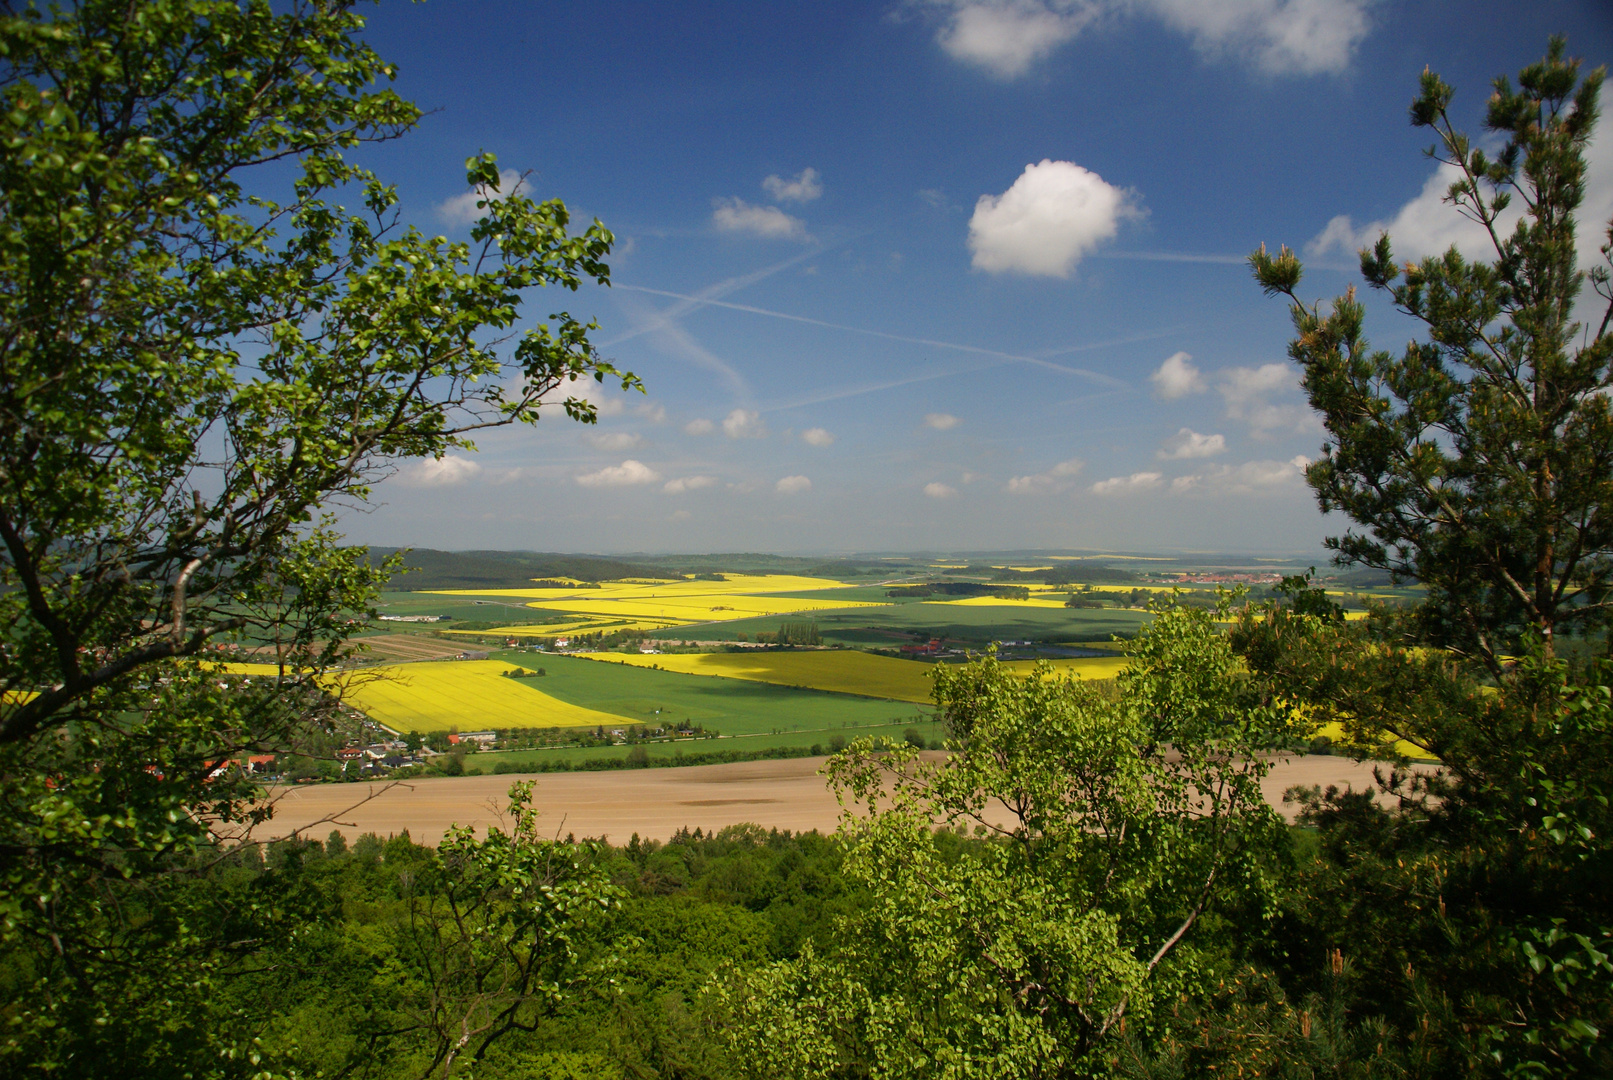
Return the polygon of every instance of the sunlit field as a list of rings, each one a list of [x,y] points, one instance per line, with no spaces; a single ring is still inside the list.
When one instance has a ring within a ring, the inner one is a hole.
[[[610,653],[585,654],[589,659],[676,672],[739,679],[918,703],[930,701],[934,665],[855,651],[837,650],[796,652],[757,650],[750,652],[654,655]],[[1110,679],[1127,665],[1125,658],[1104,657],[1054,660],[1054,670],[1093,679]],[[1027,674],[1034,668],[1034,661],[1010,661],[1008,667]]]
[[[533,680],[508,678],[502,673],[513,670],[511,665],[493,661],[452,661],[383,666],[336,677],[343,686],[343,700],[357,707],[387,727],[400,732],[446,730],[453,727],[466,731],[490,728],[531,727],[617,727],[634,722],[631,718],[577,706],[554,698],[531,685]]]

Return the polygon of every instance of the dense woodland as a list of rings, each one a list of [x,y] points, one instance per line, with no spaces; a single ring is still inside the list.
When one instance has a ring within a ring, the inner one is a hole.
[[[1425,70],[1410,113],[1454,178],[1448,201],[1490,231],[1494,259],[1396,259],[1388,236],[1360,254],[1366,285],[1427,332],[1398,355],[1371,347],[1354,289],[1326,305],[1301,296],[1302,264],[1287,248],[1250,256],[1257,286],[1289,304],[1292,357],[1329,440],[1305,478],[1347,531],[1328,540],[1342,566],[1422,585],[1420,602],[1353,621],[1311,579],[1288,578],[1271,598],[1158,608],[1112,685],[1013,672],[990,659],[934,670],[948,754],[921,754],[915,740],[850,742],[828,760],[825,781],[866,812],[828,837],[744,829],[622,846],[554,835],[515,782],[502,828],[432,837],[281,839],[259,788],[217,762],[243,754],[320,755],[344,717],[319,678],[352,658],[350,638],[404,559],[346,545],[328,510],[363,502],[399,461],[469,448],[474,431],[529,421],[577,379],[640,386],[594,351],[591,325],[565,314],[511,337],[523,299],[608,279],[613,235],[598,222],[575,232],[564,204],[508,190],[491,153],[465,163],[483,215],[465,245],[399,225],[396,191],[342,152],[407,134],[421,111],[397,96],[350,3],[75,0],[54,13],[0,4],[0,627],[0,1072],[40,1077],[1089,1077],[1524,1077],[1613,1075],[1613,674],[1608,665],[1613,563],[1613,276],[1578,264],[1579,209],[1602,81],[1553,40],[1544,59],[1492,87],[1481,150],[1449,120],[1453,89]],[[1331,722],[1354,752],[1383,761],[1378,792],[1298,791],[1299,825],[1286,824],[1259,789],[1271,761]],[[619,573],[600,560],[523,556],[421,568],[460,580]],[[278,679],[220,671],[220,644],[273,640],[286,662]],[[767,556],[649,561],[706,574],[753,568]],[[268,162],[297,176],[278,203],[247,183]],[[1396,739],[1440,759],[1434,775],[1397,768]],[[574,395],[549,408],[588,424],[596,407]]]

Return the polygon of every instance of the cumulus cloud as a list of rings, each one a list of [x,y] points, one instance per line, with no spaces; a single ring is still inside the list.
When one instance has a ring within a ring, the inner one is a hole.
[[[644,403],[635,407],[633,412],[653,424],[659,424],[664,422],[666,418],[666,412],[663,406],[653,403]]]
[[[1469,259],[1493,260],[1497,254],[1485,228],[1464,216],[1445,200],[1449,189],[1462,174],[1456,166],[1442,163],[1432,172],[1417,195],[1402,205],[1392,218],[1372,221],[1357,227],[1349,215],[1336,215],[1303,249],[1311,259],[1336,255],[1352,260],[1360,249],[1374,244],[1381,233],[1388,232],[1397,258],[1418,260],[1442,254],[1452,246]],[[1607,237],[1602,226],[1613,216],[1613,136],[1604,135],[1588,147],[1584,202],[1579,213],[1578,257],[1582,268],[1601,263],[1600,247]],[[1498,225],[1501,235],[1511,235],[1524,209],[1519,199],[1501,214]]]
[[[626,432],[615,432],[605,433],[601,432],[592,434],[588,436],[590,442],[598,449],[613,452],[618,452],[634,448],[643,440],[639,435]]]
[[[1110,495],[1119,495],[1155,489],[1162,485],[1162,474],[1158,472],[1137,472],[1124,477],[1113,477],[1093,484],[1090,491],[1101,496]]]
[[[1217,389],[1222,396],[1227,418],[1245,422],[1255,436],[1264,436],[1276,431],[1309,432],[1319,430],[1318,419],[1308,406],[1294,401],[1272,401],[1273,396],[1294,398],[1299,392],[1299,376],[1296,369],[1285,363],[1272,363],[1254,367],[1232,367],[1219,372]]]
[[[758,438],[767,435],[767,429],[758,411],[736,408],[729,413],[722,422],[723,431],[730,438]]]
[[[958,417],[945,413],[928,413],[924,418],[924,424],[932,429],[944,431],[952,428],[960,422]]]
[[[819,173],[814,168],[807,168],[793,178],[782,178],[777,175],[770,175],[763,180],[762,186],[776,202],[809,202],[822,196],[823,189]]]
[[[477,203],[483,201],[497,201],[506,198],[516,190],[522,179],[520,173],[512,169],[501,169],[499,175],[499,186],[496,192],[482,186],[450,198],[436,205],[435,210],[438,217],[446,224],[458,226],[471,224],[478,220],[486,211],[477,207]]]
[[[826,447],[832,445],[836,438],[830,431],[820,427],[806,429],[802,434],[802,439],[810,445],[817,447]]]
[[[1200,371],[1192,362],[1190,354],[1180,351],[1168,357],[1150,377],[1150,381],[1154,384],[1156,396],[1166,400],[1175,400],[1190,394],[1203,392],[1207,387]]]
[[[702,436],[711,434],[714,429],[714,425],[709,419],[697,418],[684,425],[684,433],[694,436]]]
[[[431,487],[456,485],[475,478],[482,470],[481,466],[473,460],[452,455],[446,455],[439,459],[424,459],[415,464],[405,475],[406,481],[417,486]]]
[[[956,489],[946,484],[938,482],[931,482],[924,487],[923,493],[930,498],[939,499],[951,498],[957,494]]]
[[[793,475],[779,479],[774,487],[780,494],[797,494],[809,491],[812,486],[810,479],[803,475]]]
[[[1047,160],[1029,165],[1004,195],[981,195],[970,220],[968,241],[973,267],[993,273],[1014,272],[1030,275],[1066,277],[1086,254],[1115,235],[1121,221],[1142,216],[1134,193],[1107,183],[1095,173],[1071,162]]]
[[[807,241],[811,239],[803,221],[788,214],[776,207],[751,205],[738,198],[714,199],[713,225],[721,231],[751,234],[762,238]]]
[[[1200,434],[1184,426],[1173,436],[1167,439],[1156,455],[1162,460],[1180,460],[1212,457],[1227,450],[1224,436],[1220,434]]]
[[[938,6],[951,9],[938,34],[938,43],[953,58],[980,67],[1001,79],[1011,79],[1024,74],[1036,63],[1079,34],[1101,11],[1096,3],[1043,2],[1039,0],[943,0]]]
[[[717,482],[714,477],[699,475],[672,479],[664,485],[663,490],[670,494],[678,494],[698,490],[712,486]]]
[[[1042,473],[1010,478],[1007,485],[1007,491],[1016,494],[1038,494],[1062,489],[1067,486],[1069,481],[1080,473],[1084,467],[1084,462],[1079,459],[1069,459],[1055,465],[1050,469]]]
[[[943,13],[936,40],[948,54],[1004,80],[1021,77],[1042,60],[1100,20],[1135,15],[1150,17],[1187,36],[1202,55],[1235,58],[1269,74],[1317,74],[1344,71],[1371,26],[1368,11],[1372,0],[970,0],[922,0],[927,6]]]
[[[578,484],[588,487],[623,487],[654,483],[660,481],[660,475],[653,469],[636,460],[628,459],[618,466],[605,467],[596,472],[581,475],[576,478]]]

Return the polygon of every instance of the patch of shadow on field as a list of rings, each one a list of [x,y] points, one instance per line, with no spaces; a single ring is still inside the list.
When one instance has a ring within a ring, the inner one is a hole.
[[[776,804],[783,800],[771,798],[753,798],[751,799],[720,799],[686,800],[680,801],[677,805],[708,807],[734,805],[747,805]]]

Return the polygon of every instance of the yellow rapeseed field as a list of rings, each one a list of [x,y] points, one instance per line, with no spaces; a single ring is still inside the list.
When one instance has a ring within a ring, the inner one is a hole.
[[[925,703],[930,700],[929,664],[859,652],[834,650],[799,652],[754,650],[741,652],[705,654],[639,655],[612,653],[583,654],[595,659],[690,674],[708,675],[896,700]]]
[[[992,596],[981,596],[952,600],[931,602],[954,606],[983,607],[1003,607],[1061,609],[1066,605],[1062,593],[1057,599],[1034,595],[1027,599],[1009,599]]]
[[[847,650],[802,651],[753,650],[733,653],[644,655],[613,653],[582,654],[592,659],[690,674],[732,678],[895,700],[924,703],[931,701],[931,664]],[[1124,657],[1057,659],[1052,664],[1059,673],[1072,672],[1089,679],[1110,679],[1128,664]],[[1019,673],[1028,674],[1034,667],[1034,661],[1009,661],[1006,666]]]
[[[380,666],[331,677],[343,686],[343,701],[356,706],[387,727],[399,732],[445,730],[453,726],[465,731],[490,728],[603,726],[616,727],[636,722],[624,717],[571,705],[543,693],[532,685],[532,680],[506,678],[503,673],[514,669],[510,665],[493,661],[439,661]]]
[[[1113,678],[1129,666],[1129,659],[1124,656],[1105,657],[1062,658],[1049,661],[1057,674],[1075,674],[1084,679],[1100,680]],[[1019,674],[1028,674],[1034,669],[1036,661],[1026,660],[1003,661],[1007,666]]]

